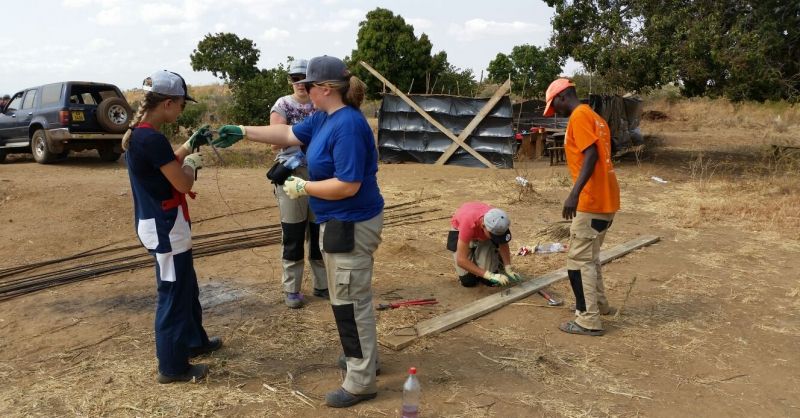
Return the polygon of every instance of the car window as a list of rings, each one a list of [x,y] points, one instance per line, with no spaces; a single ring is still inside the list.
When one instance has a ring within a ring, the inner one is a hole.
[[[29,109],[33,108],[36,95],[36,90],[34,89],[32,90],[28,90],[25,95],[23,103],[22,109]]]
[[[44,107],[49,106],[56,105],[60,103],[62,88],[62,84],[58,83],[45,86],[42,89],[41,106]]]
[[[91,93],[87,92],[82,94],[81,93],[82,103],[85,104],[97,104],[97,103]]]
[[[14,97],[7,107],[7,110],[15,110],[19,109],[22,103],[22,94],[20,93]]]

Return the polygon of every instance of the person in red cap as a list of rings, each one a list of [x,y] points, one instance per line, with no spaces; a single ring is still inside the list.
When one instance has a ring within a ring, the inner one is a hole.
[[[567,263],[568,276],[576,301],[576,316],[574,320],[563,323],[559,328],[564,332],[583,335],[598,336],[605,334],[600,315],[612,314],[616,310],[610,306],[605,295],[599,259],[599,252],[607,231],[620,207],[619,188],[611,159],[611,137],[607,122],[587,105],[579,101],[574,84],[569,79],[561,78],[552,82],[547,89],[544,116],[552,116],[556,113],[569,116],[564,145],[567,163],[574,185],[564,203],[562,214],[565,219],[572,220],[570,231],[571,237]]]

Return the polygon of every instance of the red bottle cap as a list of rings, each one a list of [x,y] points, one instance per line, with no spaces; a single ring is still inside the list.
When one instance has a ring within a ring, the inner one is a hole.
[[[409,370],[409,374],[414,375],[417,373],[417,369],[415,367],[411,367]]]

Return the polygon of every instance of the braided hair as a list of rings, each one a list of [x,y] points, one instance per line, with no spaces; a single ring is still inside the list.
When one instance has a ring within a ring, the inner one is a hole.
[[[173,97],[157,93],[151,91],[146,93],[143,100],[129,125],[128,129],[125,133],[122,140],[122,146],[123,150],[127,150],[129,146],[133,130],[140,122],[146,112],[153,109],[162,102],[168,99],[173,99]]]

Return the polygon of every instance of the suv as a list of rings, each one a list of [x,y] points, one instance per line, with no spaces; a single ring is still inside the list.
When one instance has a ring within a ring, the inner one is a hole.
[[[0,109],[0,162],[4,161],[8,153],[31,153],[37,162],[45,164],[66,158],[70,150],[79,151],[89,149],[97,149],[101,160],[110,162],[118,160],[122,152],[121,140],[132,117],[131,108],[118,88],[110,84],[87,82],[68,81],[30,88],[16,93],[4,109]]]

